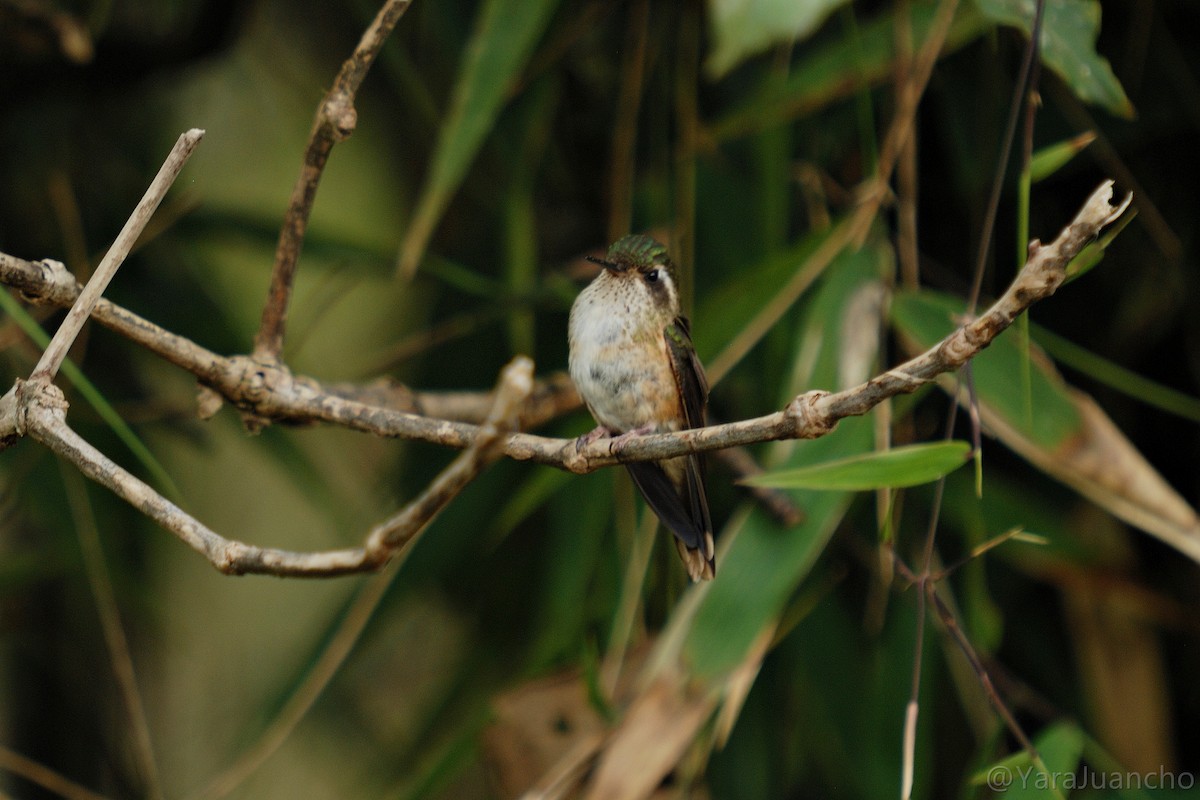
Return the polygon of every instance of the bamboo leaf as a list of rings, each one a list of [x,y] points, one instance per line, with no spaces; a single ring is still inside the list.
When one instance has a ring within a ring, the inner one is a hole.
[[[815,111],[890,78],[895,58],[895,30],[898,23],[892,12],[860,25],[857,36],[849,36],[815,47],[788,71],[787,80],[762,82],[760,90],[750,93],[745,102],[716,121],[713,127],[714,136],[720,140],[739,137]],[[963,5],[956,14],[943,48],[943,56],[960,48],[976,38],[988,28],[988,22],[970,5]],[[912,4],[909,19],[915,41],[922,41],[932,28],[936,4]]]
[[[789,530],[756,507],[723,531],[722,538],[734,540],[719,557],[719,579],[706,586],[692,617],[686,605],[678,614],[677,629],[668,633],[667,640],[682,640],[683,655],[697,675],[717,678],[745,661],[764,630],[774,629],[789,599],[810,571],[852,499],[850,492],[800,492],[796,499],[807,515],[804,523]],[[842,329],[862,290],[876,286],[887,263],[877,248],[870,248],[838,258],[804,305],[804,318],[793,346],[798,374],[815,385],[835,386],[864,379],[861,370],[871,366],[856,358],[852,372],[846,365],[840,339],[826,332]],[[873,422],[868,416],[843,420],[836,434],[802,444],[781,443],[778,449],[787,454],[787,466],[797,467],[870,450],[873,440]],[[813,368],[798,368],[807,359],[800,355],[817,348]],[[785,394],[794,393],[796,385],[782,387]],[[855,327],[866,323],[854,319]]]
[[[557,0],[488,0],[476,20],[476,26],[467,47],[447,118],[440,131],[431,166],[401,247],[398,269],[402,276],[411,277],[423,256],[428,240],[509,96],[531,52],[557,5]]]
[[[1032,154],[1030,165],[1030,173],[1032,182],[1039,182],[1053,174],[1097,139],[1094,131],[1087,131],[1070,139],[1044,147]]]
[[[727,73],[743,60],[776,44],[794,41],[810,34],[835,9],[847,0],[708,0],[708,8],[713,37],[713,44],[705,65],[710,77],[718,78]]]
[[[1144,403],[1195,422],[1200,422],[1200,399],[1144,377],[1094,353],[1040,326],[1034,326],[1034,337],[1050,356],[1102,383]]]
[[[1059,723],[1048,728],[1035,738],[1034,745],[1041,758],[1042,764],[1034,763],[1029,753],[1022,751],[991,765],[972,776],[971,783],[977,786],[985,786],[1007,798],[1033,799],[1066,797],[1070,789],[1078,787],[1076,771],[1082,756],[1085,739],[1083,732],[1073,723]]]
[[[861,454],[829,462],[814,464],[799,468],[765,473],[742,481],[743,484],[786,489],[803,489],[850,491],[864,491],[883,488],[904,488],[934,481],[963,465],[970,458],[971,445],[962,441],[951,441],[909,445],[878,452]]]
[[[1125,118],[1133,118],[1134,109],[1107,60],[1097,53],[1095,46],[1101,23],[1101,4],[1095,0],[1056,0],[1046,4],[1042,26],[1041,59],[1051,69],[1062,77],[1081,100],[1103,106],[1112,113]],[[1035,11],[1035,0],[976,0],[976,4],[984,16],[997,23],[1017,27],[1028,36]]]
[[[183,499],[178,487],[152,453],[95,386],[74,363],[67,359],[62,364],[61,371],[65,378],[78,390],[80,394],[125,445],[168,497],[177,503]],[[26,335],[42,348],[48,345],[50,338],[41,327],[7,291],[0,291],[0,305],[18,324]]]

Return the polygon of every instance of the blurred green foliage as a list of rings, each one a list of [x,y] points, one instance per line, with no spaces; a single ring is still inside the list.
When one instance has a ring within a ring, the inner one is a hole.
[[[612,218],[664,236],[682,254],[699,354],[709,364],[743,336],[754,344],[713,387],[712,414],[721,421],[769,414],[801,391],[850,387],[941,337],[961,313],[1032,3],[963,0],[916,120],[918,264],[905,262],[894,205],[883,208],[860,250],[843,250],[770,327],[754,326],[850,214],[896,106],[893,81],[906,32],[917,48],[932,29],[936,3],[908,3],[414,0],[358,94],[358,130],[331,154],[300,263],[284,358],[298,373],[363,382],[385,373],[421,389],[486,389],[512,353],[530,353],[544,374],[566,366],[566,310],[584,278],[579,257],[607,245]],[[1015,527],[1046,537],[1044,547],[1012,540],[964,564],[939,585],[1006,700],[1053,770],[1200,771],[1196,563],[1114,517],[985,435],[983,495],[964,469],[945,484],[888,494],[789,489],[805,520],[789,528],[742,495],[728,469],[709,458],[710,499],[722,549],[715,583],[691,589],[659,533],[644,576],[626,565],[639,548],[639,505],[620,470],[578,477],[523,463],[497,463],[440,516],[396,572],[359,640],[279,750],[236,786],[233,797],[494,797],[483,739],[496,695],[537,677],[577,668],[597,693],[597,661],[652,640],[699,684],[724,693],[759,641],[771,644],[723,749],[707,725],[695,747],[704,770],[681,770],[672,792],[697,774],[716,798],[870,798],[900,795],[902,733],[916,647],[916,590],[890,574],[881,540],[919,569],[928,525],[938,508],[936,564],[953,564]],[[223,353],[247,352],[258,324],[277,234],[317,103],[377,10],[371,2],[0,2],[0,252],[61,259],[80,277],[100,258],[181,129],[202,126],[208,135],[107,296],[171,330]],[[1108,4],[1048,2],[1035,150],[1093,129],[1099,139],[1035,184],[1028,217],[1030,235],[1050,240],[1105,176],[1138,193],[1139,214],[1091,272],[1033,311],[1064,377],[1036,350],[1024,389],[1020,339],[1008,333],[971,366],[977,400],[1042,448],[1067,453],[1084,432],[1073,390],[1089,391],[1129,441],[1185,500],[1195,504],[1200,316],[1195,240],[1200,55],[1187,36],[1200,16],[1191,3]],[[317,666],[378,577],[316,582],[224,577],[134,510],[92,485],[87,489],[144,704],[162,793],[193,797],[261,736]],[[193,379],[102,329],[89,329],[71,357],[177,484],[184,508],[227,537],[298,550],[350,545],[422,487],[453,455],[428,445],[376,440],[338,430],[271,427],[249,438],[232,410],[198,422]],[[59,465],[29,440],[0,455],[0,745],[112,798],[154,794],[114,672]],[[933,621],[922,640],[914,797],[986,797],[989,768],[1026,765],[1016,750],[951,638]],[[846,419],[830,437],[751,448],[764,468],[783,469],[868,454],[882,445],[942,439],[950,398],[929,389],[891,404],[891,420]],[[84,384],[67,385],[73,426],[114,459],[152,480],[126,436],[86,402]],[[998,292],[1012,275],[1016,177],[1007,183],[984,292]],[[39,352],[7,310],[0,319],[0,386],[28,373]],[[544,435],[572,437],[591,427],[583,411],[545,425]],[[57,796],[7,771],[0,787],[17,797]],[[622,598],[638,598],[630,642],[618,641]],[[961,412],[953,436],[969,441],[971,424]],[[49,330],[59,314],[27,309]],[[1070,797],[1142,796],[1088,789]]]

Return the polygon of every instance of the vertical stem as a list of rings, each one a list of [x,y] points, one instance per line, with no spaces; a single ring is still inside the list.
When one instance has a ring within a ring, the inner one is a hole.
[[[896,178],[898,201],[897,212],[897,247],[901,280],[904,287],[911,290],[916,289],[920,283],[917,238],[917,194],[919,181],[917,163],[917,136],[909,137],[901,150],[896,169]],[[910,105],[912,100],[904,95],[914,90],[909,77],[913,61],[913,48],[910,0],[901,0],[896,13],[895,45],[896,53],[896,107]]]
[[[120,617],[115,594],[106,564],[94,516],[83,481],[78,472],[59,460],[59,465],[83,555],[83,559],[114,672],[125,708],[134,744],[134,749],[148,797],[160,800],[164,797],[145,709],[137,683],[133,661]]]
[[[623,61],[614,125],[610,163],[609,216],[606,231],[608,241],[612,242],[631,231],[633,223],[632,197],[635,180],[635,157],[640,104],[643,92],[649,23],[649,0],[640,0],[631,7],[628,18],[627,47]]]
[[[700,19],[698,7],[693,1],[681,5],[675,75],[675,112],[677,131],[675,158],[675,188],[674,195],[675,215],[673,252],[683,278],[679,283],[680,305],[685,314],[690,314],[694,292],[694,236],[696,180],[696,156],[699,124],[697,99],[700,35]]]
[[[277,359],[282,351],[288,311],[297,264],[319,183],[334,144],[349,137],[356,126],[355,95],[387,37],[412,0],[387,0],[363,35],[353,54],[343,64],[330,90],[318,106],[300,174],[294,186],[278,241],[269,289],[254,347],[255,356]]]

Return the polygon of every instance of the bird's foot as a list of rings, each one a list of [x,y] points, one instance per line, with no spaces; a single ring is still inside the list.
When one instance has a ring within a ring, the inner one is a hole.
[[[619,456],[626,446],[632,439],[655,432],[656,428],[655,424],[651,423],[627,431],[611,438],[609,445],[609,453],[615,456]]]
[[[575,441],[575,446],[576,452],[580,452],[589,445],[598,440],[612,435],[613,431],[604,426],[599,426],[591,431],[578,437]]]

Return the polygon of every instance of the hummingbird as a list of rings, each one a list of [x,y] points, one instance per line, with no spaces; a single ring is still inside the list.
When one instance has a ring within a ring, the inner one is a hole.
[[[707,380],[692,343],[689,320],[681,313],[674,266],[663,245],[645,234],[626,235],[611,246],[603,259],[587,257],[604,269],[577,297],[569,314],[569,374],[599,428],[577,440],[578,447],[609,434],[619,441],[632,436],[676,431],[704,426],[708,391]],[[701,455],[693,454],[657,461],[625,464],[646,503],[673,534],[677,549],[692,581],[709,580],[715,576],[714,541],[706,495]]]

